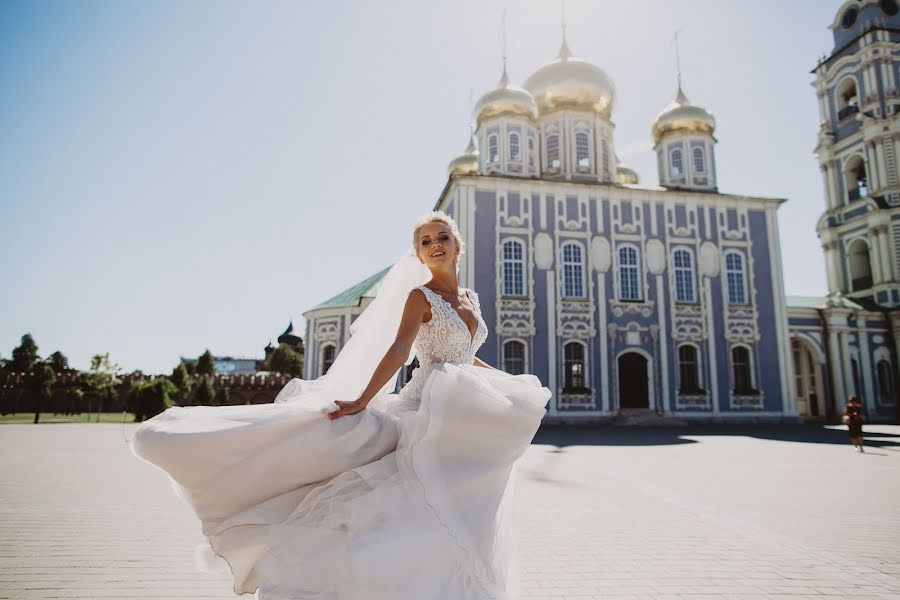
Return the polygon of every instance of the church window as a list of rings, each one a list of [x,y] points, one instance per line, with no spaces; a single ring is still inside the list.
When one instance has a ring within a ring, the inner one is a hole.
[[[504,343],[503,348],[503,370],[508,373],[514,375],[524,374],[526,372],[525,365],[525,346],[521,341],[512,340]]]
[[[859,12],[856,7],[851,7],[843,14],[841,22],[842,26],[846,29],[850,28],[856,23]]]
[[[670,171],[672,177],[679,177],[683,172],[683,158],[681,149],[676,148],[670,151]]]
[[[879,5],[881,9],[886,15],[891,16],[895,16],[898,12],[898,6],[895,0],[880,0]]]
[[[574,242],[568,242],[562,246],[563,288],[563,296],[570,298],[580,298],[584,297],[584,263],[582,247],[578,244]]]
[[[871,288],[873,284],[870,261],[869,247],[865,240],[858,238],[850,243],[847,250],[849,263],[849,270],[851,281],[851,291],[858,291]]]
[[[687,394],[696,393],[700,392],[699,381],[699,369],[697,348],[693,345],[689,344],[684,344],[678,347],[679,379],[679,392]]]
[[[510,160],[515,161],[521,161],[520,146],[520,139],[518,133],[513,132],[509,134],[509,152]]]
[[[619,300],[630,301],[637,301],[641,300],[641,292],[639,283],[640,279],[640,270],[638,252],[635,247],[628,245],[619,248],[617,253],[618,265],[619,295]]]
[[[738,394],[747,394],[753,392],[751,375],[750,354],[748,348],[744,346],[734,346],[731,351],[732,361],[734,392]]]
[[[894,394],[891,367],[887,361],[882,359],[878,361],[876,369],[877,375],[878,395],[881,403],[886,404],[891,404],[894,400]]]
[[[335,361],[336,350],[335,346],[331,344],[328,344],[322,347],[322,360],[321,375],[325,375]]]
[[[585,168],[590,168],[589,143],[588,133],[583,132],[578,132],[576,135],[576,159],[578,167]]]
[[[859,112],[859,107],[857,86],[855,77],[851,75],[846,78],[839,83],[836,89],[838,112],[838,121],[843,120]]]
[[[847,187],[848,201],[852,202],[861,198],[867,197],[869,193],[867,181],[867,175],[865,161],[861,154],[856,154],[847,160],[845,168],[845,182]]]
[[[524,259],[523,242],[516,240],[509,240],[503,243],[502,252],[503,259],[502,268],[502,283],[503,295],[512,296],[524,296]]]
[[[549,166],[554,169],[558,169],[560,166],[559,137],[557,134],[552,134],[547,136],[546,144],[547,148],[547,158]]]
[[[608,181],[610,179],[609,160],[609,144],[605,138],[601,140],[601,166],[603,178]]]
[[[694,147],[692,152],[693,154],[693,165],[695,173],[703,173],[705,170],[705,160],[704,156],[703,149],[698,147]]]
[[[725,259],[728,300],[729,304],[747,304],[746,278],[743,254],[736,251],[730,251],[725,254]]]
[[[528,138],[528,163],[529,167],[534,167],[535,163],[534,150],[534,138],[530,136]]]
[[[573,341],[564,345],[564,392],[576,393],[586,391],[585,368],[585,348],[581,343]]]
[[[491,135],[488,139],[488,161],[491,163],[495,163],[499,162],[499,148],[498,139],[497,135]]]
[[[674,251],[673,256],[676,297],[676,302],[695,302],[695,281],[693,261],[691,251],[681,248]]]

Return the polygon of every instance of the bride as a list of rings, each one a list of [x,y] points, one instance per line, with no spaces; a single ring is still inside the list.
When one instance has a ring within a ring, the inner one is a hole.
[[[395,264],[381,282],[375,298],[351,327],[351,336],[327,374],[311,382],[293,378],[270,405],[173,407],[144,422],[135,433],[131,448],[136,455],[166,471],[176,492],[198,516],[209,551],[228,562],[236,594],[257,592],[260,600],[454,600],[513,599],[518,593],[511,519],[515,463],[531,443],[551,394],[533,375],[510,375],[490,367],[474,355],[488,335],[476,291],[458,287],[457,266],[463,247],[457,225],[449,215],[435,210],[415,225],[411,250]],[[399,369],[414,356],[420,363],[398,395],[391,392]]]

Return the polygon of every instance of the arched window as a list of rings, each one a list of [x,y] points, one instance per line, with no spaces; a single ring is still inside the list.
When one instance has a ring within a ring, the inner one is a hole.
[[[564,345],[564,391],[572,393],[582,392],[586,390],[585,369],[585,348],[580,342],[570,342]]]
[[[873,283],[870,264],[869,246],[864,239],[855,239],[847,248],[852,291],[857,291],[871,288]]]
[[[509,159],[513,161],[521,161],[520,146],[520,138],[518,133],[512,132],[509,135]]]
[[[547,150],[547,157],[548,165],[552,168],[557,170],[560,166],[559,139],[558,134],[552,134],[547,136],[546,142]]]
[[[322,347],[322,359],[321,375],[325,375],[335,361],[336,349],[334,345],[329,344]]]
[[[503,243],[502,250],[503,261],[502,266],[502,283],[503,295],[510,296],[525,296],[524,283],[524,256],[523,243],[518,240],[508,240]]]
[[[682,175],[683,171],[683,160],[681,148],[673,148],[670,153],[670,172],[672,177],[677,177]]]
[[[584,132],[578,132],[575,137],[576,143],[576,160],[578,167],[585,168],[590,168],[589,135]]]
[[[678,347],[679,381],[679,392],[684,393],[697,393],[700,391],[699,382],[699,369],[697,348],[690,344],[684,344]]]
[[[894,400],[894,388],[892,380],[892,373],[890,364],[885,360],[878,361],[876,369],[877,373],[877,380],[879,400],[883,404],[892,404]]]
[[[562,245],[563,289],[563,297],[578,298],[584,297],[584,254],[580,245],[573,242],[569,242]]]
[[[695,289],[695,281],[694,268],[691,251],[681,248],[674,251],[673,256],[676,297],[676,302],[696,302]]]
[[[498,135],[493,134],[488,137],[488,163],[495,163],[499,162],[499,152]]]
[[[640,277],[640,268],[638,252],[635,247],[628,245],[619,247],[617,254],[618,264],[618,272],[620,300],[633,301],[641,300]]]
[[[528,145],[528,163],[529,167],[535,167],[534,146],[534,137],[529,136],[527,141]]]
[[[698,147],[694,147],[692,151],[694,172],[699,173],[703,173],[705,170],[705,159],[703,149]]]
[[[843,120],[859,112],[859,107],[857,87],[856,81],[854,77],[850,76],[840,82],[836,89],[836,102],[838,109],[838,120]]]
[[[522,342],[513,340],[514,341],[508,341],[503,344],[503,370],[512,375],[517,375],[525,373],[525,346]]]
[[[738,394],[747,394],[753,392],[751,372],[750,355],[748,348],[741,346],[734,346],[731,351],[733,375],[734,392]]]
[[[746,279],[743,254],[735,251],[729,251],[725,255],[728,300],[729,304],[747,304]]]
[[[847,160],[844,168],[845,178],[844,176],[849,201],[852,202],[861,198],[867,197],[869,193],[867,179],[867,173],[865,161],[862,155],[856,154]]]

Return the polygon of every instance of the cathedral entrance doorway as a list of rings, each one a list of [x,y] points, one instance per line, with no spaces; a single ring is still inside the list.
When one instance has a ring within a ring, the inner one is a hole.
[[[648,362],[646,358],[637,352],[627,352],[618,357],[619,403],[619,409],[640,408],[649,408],[648,369]]]
[[[814,354],[814,348],[804,340],[794,337],[791,342],[792,358],[794,378],[796,410],[799,415],[813,419],[824,418],[825,414],[823,400],[820,363],[825,358]]]

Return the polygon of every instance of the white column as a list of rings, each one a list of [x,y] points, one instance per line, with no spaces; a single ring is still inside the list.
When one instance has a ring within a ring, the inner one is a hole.
[[[883,267],[882,267],[880,247],[878,240],[879,236],[879,232],[877,226],[868,230],[870,263],[874,283],[878,284],[884,281]]]
[[[841,205],[841,200],[838,196],[838,188],[836,184],[836,178],[840,172],[833,162],[826,165],[828,176],[826,180],[827,187],[826,192],[828,195],[829,204],[831,208],[835,208]]]
[[[825,253],[826,273],[829,292],[833,292],[840,291],[841,287],[840,271],[837,269],[839,257],[836,240],[823,243],[823,248]]]
[[[885,281],[893,281],[894,279],[892,265],[888,243],[888,239],[889,232],[888,225],[880,225],[879,245],[881,252],[881,262]]]
[[[661,398],[664,414],[670,414],[669,395],[669,389],[670,385],[668,367],[668,348],[670,336],[668,334],[665,310],[667,303],[659,302],[657,307],[659,331],[660,365]],[[656,275],[656,296],[659,300],[664,297],[663,290],[663,275]]]
[[[715,329],[714,313],[712,300],[711,281],[710,277],[704,277],[706,302],[707,338],[709,358],[710,390],[710,395],[712,406],[712,411],[714,416],[719,416],[719,400],[718,373],[715,341],[718,335]]]
[[[860,360],[859,368],[861,369],[860,376],[861,384],[864,388],[864,394],[863,402],[867,408],[868,414],[874,414],[876,409],[875,404],[875,397],[873,391],[873,381],[871,360],[869,345],[868,335],[864,327],[864,319],[857,315],[857,335]]]
[[[769,208],[766,213],[767,221],[767,234],[770,246],[770,271],[773,282],[773,290],[776,325],[775,329],[779,358],[783,414],[787,416],[797,415],[794,393],[792,365],[783,274],[780,243],[780,237],[776,221],[776,208]]]
[[[598,329],[600,353],[600,389],[601,409],[603,413],[608,413],[610,409],[610,397],[608,359],[609,350],[608,346],[607,323],[607,306],[606,297],[601,295],[600,291],[605,290],[605,273],[598,273],[598,282],[599,286],[598,295],[598,317],[599,325]]]
[[[866,155],[866,169],[869,189],[872,190],[881,187],[880,182],[880,178],[877,167],[877,162],[872,142],[866,141],[864,144]]]
[[[546,274],[547,306],[548,340],[548,386],[552,393],[548,413],[551,415],[558,415],[558,397],[559,389],[557,383],[557,374],[558,354],[556,334],[556,318],[555,273],[555,269],[547,269]]]
[[[884,154],[882,144],[883,140],[880,139],[874,142],[874,146],[879,172],[879,183],[878,188],[887,187],[890,183],[887,176],[887,170],[885,166]]]
[[[830,358],[829,370],[832,374],[834,394],[834,404],[835,410],[839,412],[847,398],[843,373],[841,350],[838,340],[838,334],[829,323],[828,338],[828,342]]]
[[[850,359],[851,361],[848,339],[848,332],[845,328],[838,333],[838,337],[842,355],[843,370],[843,374],[845,381],[845,395],[858,394],[859,390],[856,389]],[[843,401],[846,401],[846,396]]]
[[[821,164],[820,168],[823,178],[823,188],[826,195],[826,206],[828,210],[834,207],[834,199],[831,193],[831,188],[829,180],[829,170],[827,164]]]

